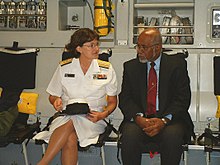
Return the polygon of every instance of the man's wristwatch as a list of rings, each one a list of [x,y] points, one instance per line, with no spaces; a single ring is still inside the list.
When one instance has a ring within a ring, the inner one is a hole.
[[[166,118],[161,118],[161,119],[165,125],[169,125],[168,124],[170,120],[169,119],[165,117]]]
[[[143,117],[145,115],[142,113],[136,113],[136,116],[140,116]]]

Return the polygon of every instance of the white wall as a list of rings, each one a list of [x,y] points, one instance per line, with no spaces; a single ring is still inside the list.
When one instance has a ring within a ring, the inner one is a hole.
[[[215,116],[217,106],[215,97],[213,93],[213,68],[212,64],[214,55],[212,48],[219,48],[217,41],[209,43],[207,39],[210,30],[210,26],[206,24],[210,21],[210,11],[206,11],[207,8],[210,9],[211,5],[218,5],[217,0],[205,1],[207,0],[182,0],[185,2],[194,2],[195,9],[194,10],[195,18],[194,27],[194,35],[195,43],[192,45],[165,45],[168,46],[175,46],[172,48],[181,48],[188,47],[190,54],[187,60],[188,62],[188,67],[191,80],[192,94],[192,103],[189,110],[195,123],[197,130],[203,131],[206,126],[206,118]],[[41,119],[43,124],[47,123],[47,118],[54,113],[52,106],[48,103],[48,96],[45,91],[48,84],[57,65],[61,58],[62,49],[69,40],[69,38],[73,31],[66,31],[59,28],[59,25],[62,19],[70,19],[72,11],[79,11],[78,7],[68,7],[68,18],[63,18],[60,12],[59,0],[47,0],[48,7],[47,12],[47,31],[40,32],[28,31],[0,31],[0,47],[7,47],[11,45],[13,41],[18,41],[20,47],[40,47],[40,51],[37,60],[37,66],[36,89],[32,90],[38,92],[40,95],[37,108],[38,112],[41,112]],[[114,47],[111,61],[117,73],[119,85],[119,92],[121,83],[123,70],[122,66],[123,62],[128,60],[136,56],[134,49],[129,49],[127,45],[121,46],[117,46],[117,40],[127,41],[132,40],[131,35],[133,32],[129,25],[133,26],[133,15],[131,14],[133,10],[133,0],[128,1],[126,0],[122,2],[120,1],[114,1],[117,8],[113,11],[117,19],[116,21],[115,33],[110,36],[115,35],[116,40],[104,43],[103,47]],[[86,27],[92,27],[91,15],[88,6],[82,6],[80,12],[85,12],[81,24]],[[122,116],[118,107],[112,116],[116,125],[118,126],[122,118]],[[90,0],[91,6],[95,0]],[[148,10],[144,8],[143,12],[148,12]],[[140,3],[146,1],[139,0]],[[30,120],[35,120],[33,116]],[[164,0],[160,2],[169,2]],[[116,12],[118,6],[119,11]],[[175,2],[175,0],[169,0]]]

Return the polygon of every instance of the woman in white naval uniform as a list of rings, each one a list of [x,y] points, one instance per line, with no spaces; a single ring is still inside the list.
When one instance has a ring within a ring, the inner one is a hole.
[[[44,165],[49,164],[59,151],[62,150],[61,159],[63,165],[77,165],[78,153],[77,143],[79,142],[80,146],[84,147],[96,143],[100,134],[104,132],[106,125],[103,119],[113,112],[117,105],[117,84],[116,75],[114,70],[109,62],[98,60],[99,48],[99,36],[94,31],[87,28],[83,28],[76,31],[71,37],[70,43],[66,47],[66,49],[72,52],[75,58],[69,59],[61,62],[54,74],[46,91],[50,94],[49,99],[50,103],[52,104],[56,111],[61,111],[65,109],[67,105],[75,102],[84,103],[88,103],[91,113],[83,115],[61,116],[55,119],[52,123],[49,131],[42,132],[36,135],[33,139],[40,139],[49,140],[49,144],[44,156],[38,165]]]

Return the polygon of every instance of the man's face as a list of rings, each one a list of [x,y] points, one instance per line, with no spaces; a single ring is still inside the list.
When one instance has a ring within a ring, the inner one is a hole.
[[[139,60],[143,63],[155,61],[159,56],[162,48],[162,44],[159,42],[155,41],[155,39],[149,35],[143,34],[141,34],[138,39],[138,44],[137,42],[136,48]]]

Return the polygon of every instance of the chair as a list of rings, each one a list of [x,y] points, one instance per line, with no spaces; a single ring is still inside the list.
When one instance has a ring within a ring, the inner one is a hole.
[[[102,161],[102,165],[105,165],[106,163],[105,159],[105,155],[104,146],[107,141],[114,141],[118,140],[119,134],[118,130],[111,124],[110,119],[109,122],[104,119],[104,120],[107,125],[104,133],[100,134],[99,137],[98,142],[95,144],[93,144],[89,146],[85,147],[80,147],[79,145],[79,151],[84,151],[88,150],[90,146],[99,147],[100,147]],[[112,131],[118,136],[115,138],[111,138],[110,135],[112,132]]]
[[[29,107],[32,105],[28,97],[26,104],[19,103],[24,101],[24,99],[21,99],[21,96],[23,89],[34,89],[35,87],[36,64],[36,60],[37,54],[40,50],[38,48],[34,49],[35,48],[27,49],[18,47],[18,42],[14,41],[12,47],[0,48],[0,56],[1,60],[0,71],[0,88],[2,88],[0,102],[0,107],[2,111],[8,112],[8,109],[14,106],[18,105],[18,109],[20,113],[17,118],[15,114],[13,119],[9,120],[10,122],[7,127],[2,128],[7,128],[7,131],[0,138],[0,147],[6,147],[10,143],[18,144],[22,144],[24,157],[25,157],[25,164],[29,165],[28,160],[26,146],[29,139],[33,136],[34,132],[39,131],[40,127],[40,123],[38,119],[36,123],[32,124],[27,124],[27,120],[29,116],[28,114],[33,114],[31,113],[26,114],[22,111],[33,109]],[[37,96],[35,102],[34,109],[36,113],[36,104]],[[16,121],[14,122],[15,117]],[[38,94],[34,94],[38,96]],[[29,98],[32,99],[32,97]]]
[[[150,158],[153,158],[155,153],[158,154],[160,154],[160,150],[159,146],[155,143],[151,142],[150,141],[147,145],[146,144],[142,150],[142,154],[146,153],[149,154]],[[183,49],[183,50],[179,52],[179,51],[177,52],[170,49],[163,49],[163,53],[164,51],[167,55],[174,56],[178,56],[182,58],[187,58],[189,54],[187,49]],[[188,142],[184,142],[182,145],[183,151],[183,155],[184,163],[187,164],[187,156],[188,146]],[[121,147],[122,143],[120,138],[118,141],[118,149],[117,158],[119,162],[120,164],[121,162],[119,156],[119,151]]]
[[[105,142],[110,141],[114,141],[118,139],[118,137],[114,138],[109,137],[112,131],[116,134],[118,135],[118,132],[116,128],[111,124],[110,119],[109,122],[104,119],[104,120],[107,125],[105,130],[104,133],[100,134],[98,140],[99,141],[95,144],[90,145],[85,147],[80,147],[78,144],[78,150],[83,152],[88,150],[91,146],[98,147],[100,148],[100,152],[101,154],[100,153],[102,160],[102,164],[105,165],[106,165],[105,157],[105,153],[104,148]],[[43,155],[42,153],[43,156],[46,150],[46,148],[45,144],[48,144],[43,140],[35,140],[35,144],[39,145],[43,145],[42,146]],[[48,124],[47,125],[43,130],[46,130],[47,129],[49,125],[52,121],[53,115],[49,120]]]
[[[105,157],[104,146],[106,141],[109,140],[109,136],[113,130],[117,135],[118,133],[118,132],[113,126],[110,122],[111,121],[107,122],[108,121],[104,120],[107,125],[107,126],[104,133],[100,135],[97,143],[86,147],[80,147],[78,144],[78,150],[81,151],[86,151],[91,147],[89,146],[99,147],[101,152],[102,164],[105,165]],[[109,61],[109,59],[112,55],[112,50],[110,49],[108,49],[99,54],[99,58],[100,60]],[[62,60],[65,60],[73,57],[73,55],[69,52],[66,49],[62,54]],[[41,140],[35,140],[35,144],[42,145],[43,155],[45,152],[46,148],[45,143],[46,145],[45,141]],[[46,130],[54,118],[53,117],[53,116],[49,118],[47,125],[43,130]]]
[[[142,150],[142,154],[149,154],[149,157],[152,158],[156,155],[154,154],[160,154],[160,150],[159,146],[156,143],[150,142],[146,145],[148,146],[143,146]],[[182,157],[184,161],[184,165],[185,165],[189,164],[187,162],[188,159],[187,158],[188,147],[189,143],[185,142],[182,145],[183,150],[183,154]],[[120,150],[122,143],[122,142],[119,137],[117,140],[117,148],[118,146],[117,157],[118,161],[121,165],[120,154]]]
[[[35,132],[39,132],[40,130],[40,124],[38,117],[36,122],[32,124],[27,124],[27,120],[29,116],[29,114],[19,112],[19,114],[17,118],[11,128],[9,132],[5,136],[1,136],[0,139],[0,147],[5,147],[9,144],[11,143],[16,144],[21,144],[23,149],[23,153],[25,162],[25,165],[29,165],[28,157],[27,152],[27,148],[26,146],[31,138],[33,137]],[[21,102],[17,104],[20,105],[17,107],[23,107],[19,111],[31,110],[26,106],[27,108],[23,108],[25,106],[24,104],[30,105],[31,107],[32,103],[30,100],[33,97],[31,97],[24,101],[26,102],[20,101]],[[36,99],[34,103],[35,109],[36,107],[36,103],[37,97],[34,98],[35,99]],[[37,96],[39,95],[37,94],[36,94]],[[21,94],[20,97],[21,99]],[[36,108],[35,111],[36,113]],[[26,94],[28,94],[27,92]],[[32,92],[31,94],[33,94]]]
[[[14,126],[6,136],[2,137],[0,137],[0,147],[5,147],[9,144],[11,143],[16,144],[21,144],[23,149],[23,153],[25,162],[25,165],[29,165],[28,157],[27,152],[27,147],[26,147],[30,139],[33,137],[34,133],[39,131],[40,129],[40,123],[38,120],[36,123],[32,124],[28,124],[24,126],[20,127],[20,128],[15,125]]]
[[[211,130],[210,125],[210,123],[208,123],[208,128],[205,128],[204,133],[198,137],[198,143],[205,146],[204,147],[204,151],[206,152],[207,156],[207,162],[210,162],[210,154],[213,150],[214,151],[220,152],[220,84],[220,78],[219,74],[220,68],[220,58],[219,56],[215,56],[213,59],[214,73],[214,95],[215,95],[217,99],[218,105],[215,118],[218,118],[218,130],[216,131]],[[201,141],[204,137],[204,143],[201,143]]]

